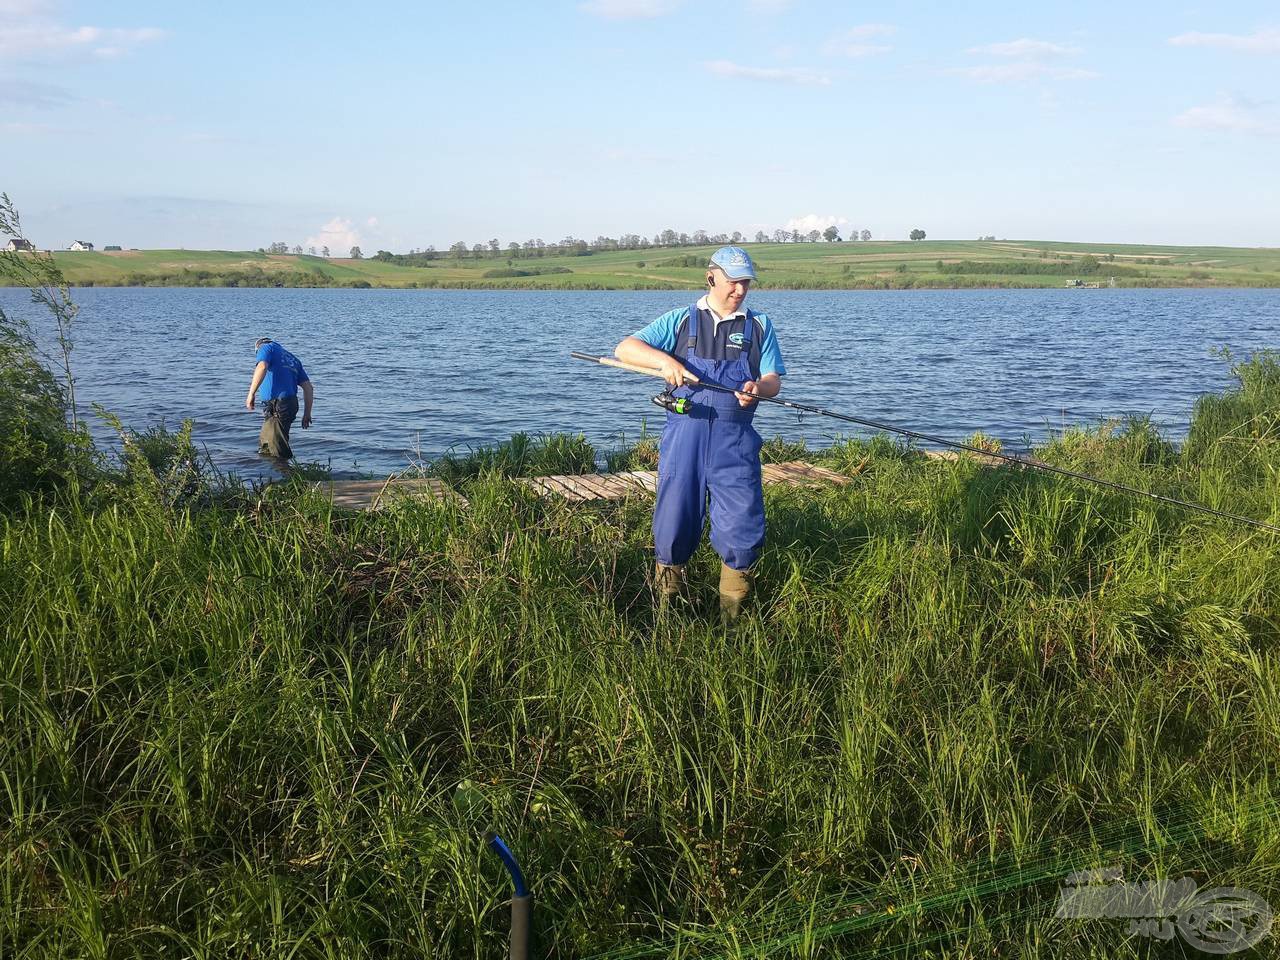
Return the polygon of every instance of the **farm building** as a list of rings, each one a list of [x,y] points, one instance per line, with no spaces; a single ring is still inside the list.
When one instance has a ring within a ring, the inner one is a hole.
[[[71,243],[68,250],[75,251],[92,251],[94,247],[93,243],[85,241],[77,240]]]
[[[34,252],[34,246],[27,240],[18,238],[16,239],[10,239],[7,243],[4,249],[9,252],[24,251]]]

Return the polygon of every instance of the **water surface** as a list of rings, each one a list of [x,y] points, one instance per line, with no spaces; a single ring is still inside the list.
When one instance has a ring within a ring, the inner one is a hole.
[[[253,339],[269,334],[301,357],[316,385],[315,427],[305,432],[295,427],[295,454],[304,459],[330,462],[336,471],[383,473],[449,450],[507,439],[513,432],[581,432],[600,448],[660,427],[662,412],[648,403],[660,382],[573,361],[570,350],[609,353],[617,341],[663,311],[694,301],[696,293],[651,292],[88,288],[73,291],[82,311],[76,322],[74,363],[81,406],[100,402],[135,428],[193,418],[197,437],[223,467],[248,475],[272,469],[254,453],[260,418],[242,407],[253,367]],[[1174,438],[1183,433],[1194,398],[1228,385],[1228,367],[1211,352],[1223,345],[1238,353],[1280,344],[1280,290],[997,290],[995,291],[756,291],[749,305],[774,317],[787,367],[785,397],[959,439],[978,429],[1013,443],[1045,439],[1050,429],[1128,412],[1152,414]],[[824,444],[851,426],[764,405],[757,421],[762,433]],[[0,308],[32,318],[46,344],[49,326],[20,290],[0,289]]]

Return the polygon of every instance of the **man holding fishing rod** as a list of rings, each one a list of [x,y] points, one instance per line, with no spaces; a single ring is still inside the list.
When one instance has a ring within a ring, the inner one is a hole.
[[[659,370],[667,383],[667,416],[660,446],[659,474],[653,524],[656,558],[655,584],[660,595],[668,600],[687,595],[686,565],[700,539],[709,501],[712,545],[721,558],[720,602],[726,618],[735,620],[752,590],[751,568],[764,542],[765,522],[759,452],[763,442],[752,424],[758,398],[777,396],[785,370],[773,327],[768,317],[742,307],[756,274],[750,255],[738,246],[717,249],[706,270],[707,293],[691,306],[670,311],[622,341],[614,350],[618,361]],[[730,388],[733,392],[698,388],[699,381]]]

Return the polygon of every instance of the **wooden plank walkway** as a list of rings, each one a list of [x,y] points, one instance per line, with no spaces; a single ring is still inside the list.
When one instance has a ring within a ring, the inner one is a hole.
[[[592,474],[523,478],[517,481],[543,496],[560,496],[572,502],[581,502],[603,500],[621,500],[629,496],[650,494],[656,492],[657,474],[651,471],[628,471],[608,474]]]
[[[440,480],[424,478],[401,478],[394,475],[385,479],[371,480],[339,480],[318,482],[314,486],[317,491],[328,496],[335,507],[351,510],[377,510],[391,500],[407,497],[454,498],[464,507],[467,500]]]
[[[516,480],[541,496],[562,498],[571,502],[621,500],[631,496],[647,496],[656,493],[657,475],[655,471],[627,471],[615,473],[547,476]],[[420,478],[400,478],[394,476],[381,480],[336,480],[316,483],[314,489],[328,496],[336,507],[353,510],[377,510],[391,499],[404,497],[455,498],[465,507],[465,499],[441,480]],[[789,462],[778,464],[764,464],[762,470],[764,484],[806,487],[849,483],[851,478],[826,468],[802,462]]]
[[[778,484],[801,487],[818,487],[828,483],[839,485],[851,482],[851,477],[823,467],[799,461],[776,464],[766,464],[762,466],[764,484]]]
[[[572,502],[581,502],[624,499],[630,496],[656,493],[657,475],[655,471],[630,471],[628,472],[523,478],[517,481],[544,496],[559,496]],[[829,469],[802,462],[790,462],[779,464],[765,464],[762,469],[764,485],[811,486],[849,483],[851,478]]]

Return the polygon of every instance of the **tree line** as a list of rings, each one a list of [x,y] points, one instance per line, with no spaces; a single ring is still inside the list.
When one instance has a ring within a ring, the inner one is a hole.
[[[778,229],[769,234],[759,229],[751,239],[739,231],[712,234],[704,230],[687,233],[668,228],[650,237],[635,233],[629,233],[616,237],[602,235],[590,241],[570,235],[557,242],[548,242],[540,238],[531,238],[522,242],[512,241],[504,246],[497,237],[483,243],[454,242],[443,252],[430,245],[424,249],[413,249],[405,256],[379,250],[374,258],[398,261],[406,257],[418,261],[444,258],[463,259],[495,258],[522,259],[556,256],[588,256],[597,252],[751,243],[767,243],[841,242],[844,238],[837,227],[832,226],[823,231],[813,230],[807,232]],[[871,241],[871,231],[852,231],[848,239]]]
[[[779,228],[769,233],[759,229],[751,239],[739,231],[712,234],[704,230],[687,233],[668,228],[650,237],[635,233],[627,233],[615,238],[602,235],[590,241],[570,235],[557,242],[548,242],[540,238],[531,238],[522,242],[512,241],[504,246],[498,238],[470,244],[460,240],[439,251],[433,244],[423,248],[412,248],[408,254],[397,254],[381,249],[372,258],[385,262],[411,265],[439,259],[492,258],[524,259],[558,256],[588,256],[597,252],[749,243],[806,243],[856,241],[871,241],[871,230],[852,230],[846,239],[835,225],[823,230],[813,229],[807,232]],[[278,241],[257,249],[259,253],[305,255],[331,257],[328,246],[307,248]],[[349,253],[349,258],[360,259],[363,255],[359,246],[353,246]]]
[[[257,253],[278,255],[285,254],[319,256],[325,258],[330,258],[330,249],[327,245],[320,247],[318,252],[316,246],[310,246],[304,251],[303,246],[295,244],[291,248],[287,243],[278,241],[272,243],[265,247],[259,247]],[[359,246],[352,246],[347,256],[352,259],[361,259],[363,255]]]

